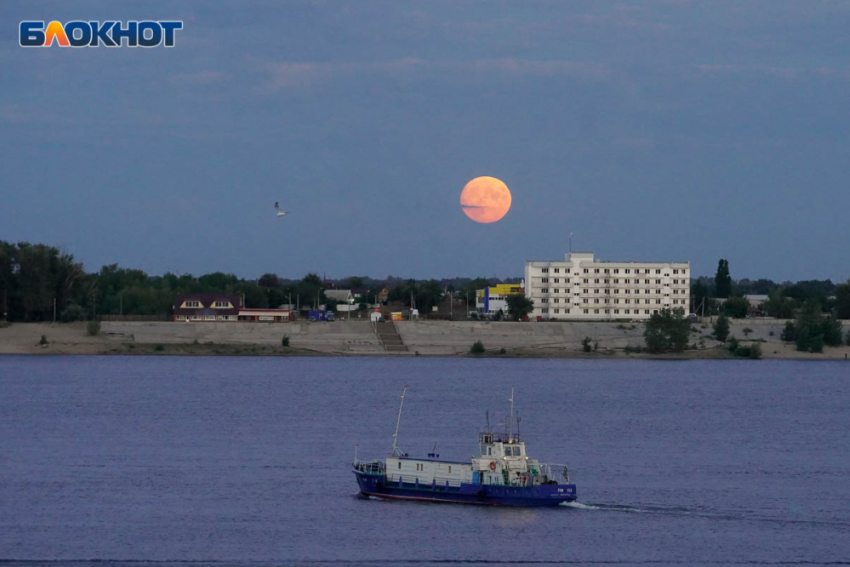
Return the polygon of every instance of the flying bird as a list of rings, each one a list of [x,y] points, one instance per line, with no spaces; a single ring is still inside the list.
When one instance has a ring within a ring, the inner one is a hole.
[[[280,205],[279,207],[279,202],[275,202],[274,207],[277,211],[277,217],[281,217],[286,215],[288,213],[285,211],[281,210]]]

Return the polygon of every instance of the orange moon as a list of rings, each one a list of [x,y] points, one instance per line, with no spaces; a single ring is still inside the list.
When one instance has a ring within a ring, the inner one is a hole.
[[[496,222],[503,218],[510,208],[512,201],[511,193],[505,183],[498,179],[486,176],[482,176],[474,179],[467,183],[460,195],[460,203],[464,213],[472,220],[479,223],[491,223]]]

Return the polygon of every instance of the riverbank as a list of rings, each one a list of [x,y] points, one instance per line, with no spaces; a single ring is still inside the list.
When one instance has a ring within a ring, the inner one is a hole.
[[[18,323],[0,329],[0,354],[53,354],[303,356],[468,356],[470,345],[480,340],[486,349],[484,357],[527,358],[619,358],[708,359],[731,358],[721,344],[710,337],[712,330],[708,323],[692,325],[691,348],[676,355],[652,355],[633,351],[643,346],[643,323],[572,323],[460,322],[436,321],[398,322],[396,328],[408,351],[402,352],[387,352],[371,323],[358,321],[338,321],[333,323],[302,322],[282,324],[240,323],[103,322],[99,336],[87,336],[85,324]],[[792,345],[778,340],[785,322],[776,320],[733,321],[731,333],[744,343],[753,342],[760,344],[764,358],[819,360],[842,360],[850,355],[850,346],[827,348],[823,354],[801,353]],[[581,342],[590,337],[591,352],[585,352]],[[284,335],[288,337],[290,347],[281,346]],[[42,335],[47,343],[41,344]]]
[[[212,355],[267,356],[467,356],[472,343],[480,340],[485,348],[484,357],[523,358],[643,358],[666,359],[718,359],[731,357],[721,344],[710,337],[712,330],[709,324],[693,324],[689,350],[671,355],[652,355],[635,351],[644,345],[642,323],[573,323],[460,322],[436,321],[396,322],[395,326],[407,351],[388,353],[371,323],[359,321],[339,321],[332,323],[302,322],[281,324],[245,323],[103,322],[99,336],[87,336],[85,323],[58,324],[40,323],[19,323],[0,329],[0,354]],[[850,354],[850,347],[826,348],[823,354],[803,353],[779,339],[785,321],[767,320],[732,322],[731,334],[746,342],[758,342],[764,358],[819,360],[842,360]],[[585,352],[582,343],[586,338],[590,338],[591,352]],[[289,347],[282,346],[283,336],[288,336]],[[41,344],[42,335],[47,344]]]

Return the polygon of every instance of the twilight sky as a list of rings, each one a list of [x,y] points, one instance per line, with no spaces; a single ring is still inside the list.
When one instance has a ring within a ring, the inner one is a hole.
[[[850,2],[810,0],[506,1],[325,1],[246,2],[4,2],[0,24],[0,240],[44,242],[66,248],[91,270],[112,262],[154,273],[224,271],[251,278],[271,271],[292,278],[313,270],[335,278],[355,274],[379,277],[520,276],[526,259],[559,259],[567,250],[570,231],[574,247],[610,260],[691,260],[693,275],[712,275],[719,257],[728,257],[733,277],[844,280],[850,277],[850,33]],[[18,23],[22,20],[183,19],[174,49],[19,48]],[[483,226],[469,221],[459,206],[460,191],[471,178],[484,175],[503,179],[513,194],[512,210],[498,223]],[[272,205],[277,199],[291,214],[278,220]]]

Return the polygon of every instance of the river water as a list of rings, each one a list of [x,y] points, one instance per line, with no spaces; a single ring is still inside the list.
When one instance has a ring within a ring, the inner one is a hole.
[[[850,363],[774,361],[643,361],[345,358],[0,356],[0,564],[106,565],[169,564],[267,565],[594,564],[708,565],[729,564],[850,564]],[[399,395],[409,382],[399,444],[411,454],[427,454],[435,444],[442,457],[461,460],[471,456],[488,409],[494,423],[507,413],[511,386],[515,388],[522,435],[531,454],[543,461],[568,462],[581,504],[551,509],[521,509],[380,501],[359,498],[350,466],[358,442],[360,458],[385,456],[391,447]]]

